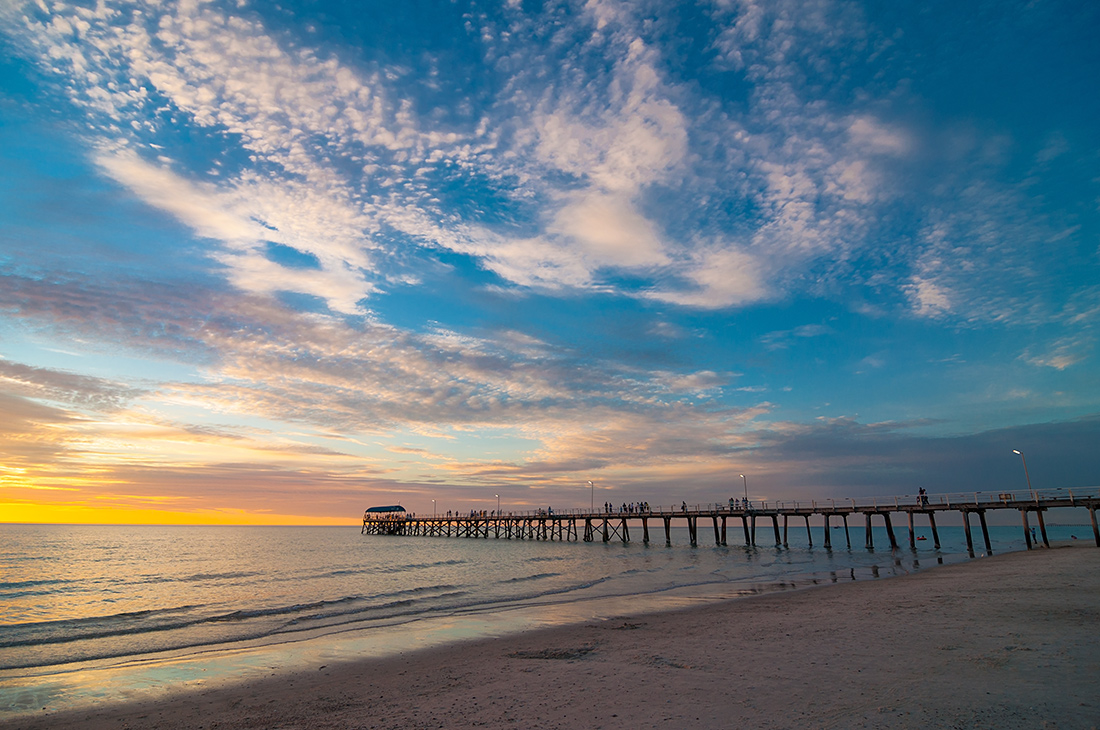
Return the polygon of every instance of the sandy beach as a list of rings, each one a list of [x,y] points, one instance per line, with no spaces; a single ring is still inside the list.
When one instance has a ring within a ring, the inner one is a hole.
[[[158,702],[99,707],[68,713],[46,713],[4,723],[4,728],[130,728],[312,728],[724,728],[1096,728],[1100,723],[1100,550],[1083,542],[1071,546],[994,556],[886,580],[836,583],[799,591],[762,595],[663,614],[631,616],[335,666],[218,689],[180,694]]]

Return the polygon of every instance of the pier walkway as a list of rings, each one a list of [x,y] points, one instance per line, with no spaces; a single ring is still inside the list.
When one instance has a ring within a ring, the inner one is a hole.
[[[873,517],[884,523],[891,548],[898,548],[893,517],[907,519],[909,546],[916,548],[915,516],[929,523],[936,549],[940,547],[935,515],[956,510],[962,515],[968,549],[973,554],[972,518],[976,515],[987,552],[992,552],[985,512],[997,510],[1016,510],[1020,514],[1023,532],[1028,549],[1033,547],[1028,514],[1035,516],[1043,544],[1049,545],[1043,513],[1052,508],[1087,508],[1096,545],[1100,547],[1100,534],[1096,514],[1100,506],[1100,487],[1009,492],[979,492],[862,499],[795,501],[753,501],[733,500],[723,503],[607,510],[538,510],[523,512],[476,511],[471,513],[426,516],[403,512],[365,512],[361,534],[571,541],[630,542],[632,526],[636,536],[640,527],[642,542],[650,543],[650,522],[663,527],[666,546],[671,544],[672,522],[686,523],[691,546],[699,544],[700,520],[711,523],[715,545],[727,545],[727,523],[732,520],[740,521],[746,547],[757,544],[757,524],[770,525],[776,546],[786,546],[790,521],[804,522],[809,544],[813,546],[810,517],[820,517],[824,525],[824,547],[831,547],[831,523],[842,528],[847,547],[852,545],[849,517],[863,517],[865,548],[874,549],[872,526]]]

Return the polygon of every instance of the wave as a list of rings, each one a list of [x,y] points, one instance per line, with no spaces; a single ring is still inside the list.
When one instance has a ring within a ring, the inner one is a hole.
[[[422,598],[440,599],[470,594],[458,586],[448,584],[437,586],[424,586],[368,596],[358,595],[278,606],[246,608],[210,615],[183,617],[178,616],[207,607],[200,605],[186,605],[163,609],[128,612],[99,616],[9,625],[7,629],[16,631],[7,638],[0,638],[0,648],[71,643],[105,638],[175,631],[203,625],[240,624],[266,618],[293,617],[293,624],[314,618],[366,613],[409,605]],[[316,613],[330,607],[355,604],[347,610]]]
[[[540,580],[548,578],[557,577],[561,575],[560,573],[541,573],[536,575],[515,577],[500,581],[501,584],[511,584],[527,582]]]
[[[406,571],[466,564],[471,561],[464,559],[452,559],[448,560],[425,563],[397,565],[375,568],[372,572],[382,574],[401,573]]]
[[[56,579],[47,579],[0,582],[0,592],[10,590],[47,586],[55,586],[69,584],[77,582],[70,579],[64,579],[58,578]]]

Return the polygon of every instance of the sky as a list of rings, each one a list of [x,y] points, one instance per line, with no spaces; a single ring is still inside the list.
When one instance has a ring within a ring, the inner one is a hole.
[[[413,510],[517,509],[629,502],[814,499],[1027,488],[1078,488],[1100,484],[1100,45],[1100,4],[1073,2],[638,1],[207,2],[0,0],[0,522],[351,524],[371,505],[399,503]]]

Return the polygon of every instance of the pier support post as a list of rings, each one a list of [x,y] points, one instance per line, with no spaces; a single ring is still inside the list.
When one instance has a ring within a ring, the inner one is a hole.
[[[697,547],[697,525],[696,518],[690,516],[686,518],[688,523],[689,535],[690,543],[692,547]]]
[[[603,542],[608,543],[610,538],[609,535],[609,530],[608,519],[605,517],[603,520]]]
[[[916,551],[914,524],[914,516],[911,510],[908,513],[908,527],[909,543],[912,550]]]
[[[1020,511],[1023,529],[1027,550],[1032,550],[1033,548],[1027,514],[1027,509],[1021,509]]]
[[[665,537],[666,537],[666,546],[671,546],[670,527],[671,517],[663,517]]]
[[[963,517],[965,535],[966,539],[969,556],[974,557],[973,543],[972,538],[971,529],[969,521],[969,512],[966,510],[962,510],[961,513]]]
[[[716,546],[720,546],[723,544],[719,530],[718,517],[717,515],[712,515],[712,519]]]
[[[756,527],[756,515],[755,513],[751,515],[751,544],[755,547]]]
[[[1098,526],[1096,514],[1096,506],[1093,504],[1089,504],[1089,509],[1091,524],[1094,535],[1094,539],[1097,546],[1100,547],[1100,530]]]
[[[978,515],[988,556],[993,554],[993,553],[984,512],[984,510],[979,510]]]
[[[644,517],[642,518],[643,534],[643,544],[648,545],[650,541],[648,527],[648,518]]]
[[[865,513],[865,547],[868,549],[873,549],[872,521],[870,513]]]
[[[892,550],[896,550],[898,547],[892,525],[891,517],[889,512],[884,512],[883,515],[888,536]]]
[[[594,538],[594,530],[593,532],[592,522],[590,517],[585,517],[584,535],[583,540],[586,542],[592,542]]]
[[[624,516],[621,521],[621,539],[624,544],[629,542],[629,530],[627,520],[628,519]]]
[[[751,546],[752,542],[751,540],[748,521],[748,517],[746,513],[741,514],[742,519],[744,532],[745,542],[745,546],[747,547]]]
[[[1050,547],[1048,536],[1045,527],[1045,522],[1042,509],[1037,509],[1037,517],[1043,542],[1045,547]]]
[[[851,548],[851,543],[849,529],[847,519],[847,514],[843,514],[842,517],[844,528],[847,548],[850,550]]]
[[[940,549],[940,542],[938,536],[938,532],[935,521],[935,516],[933,512],[929,512],[928,514],[930,526],[932,531],[935,549]]]
[[[724,514],[721,518],[721,545],[726,547],[727,543],[727,518]]]
[[[784,547],[788,547],[788,524],[789,516],[786,514],[784,514],[783,531],[783,538],[782,542]]]
[[[828,513],[823,513],[824,527],[824,547],[831,550],[830,518]]]
[[[771,517],[773,524],[774,535],[776,543],[776,547],[781,546],[781,539],[779,529],[778,518],[778,514],[773,514]]]
[[[808,515],[804,515],[805,522],[808,541],[808,546],[813,548],[812,533],[810,527],[809,513]]]

